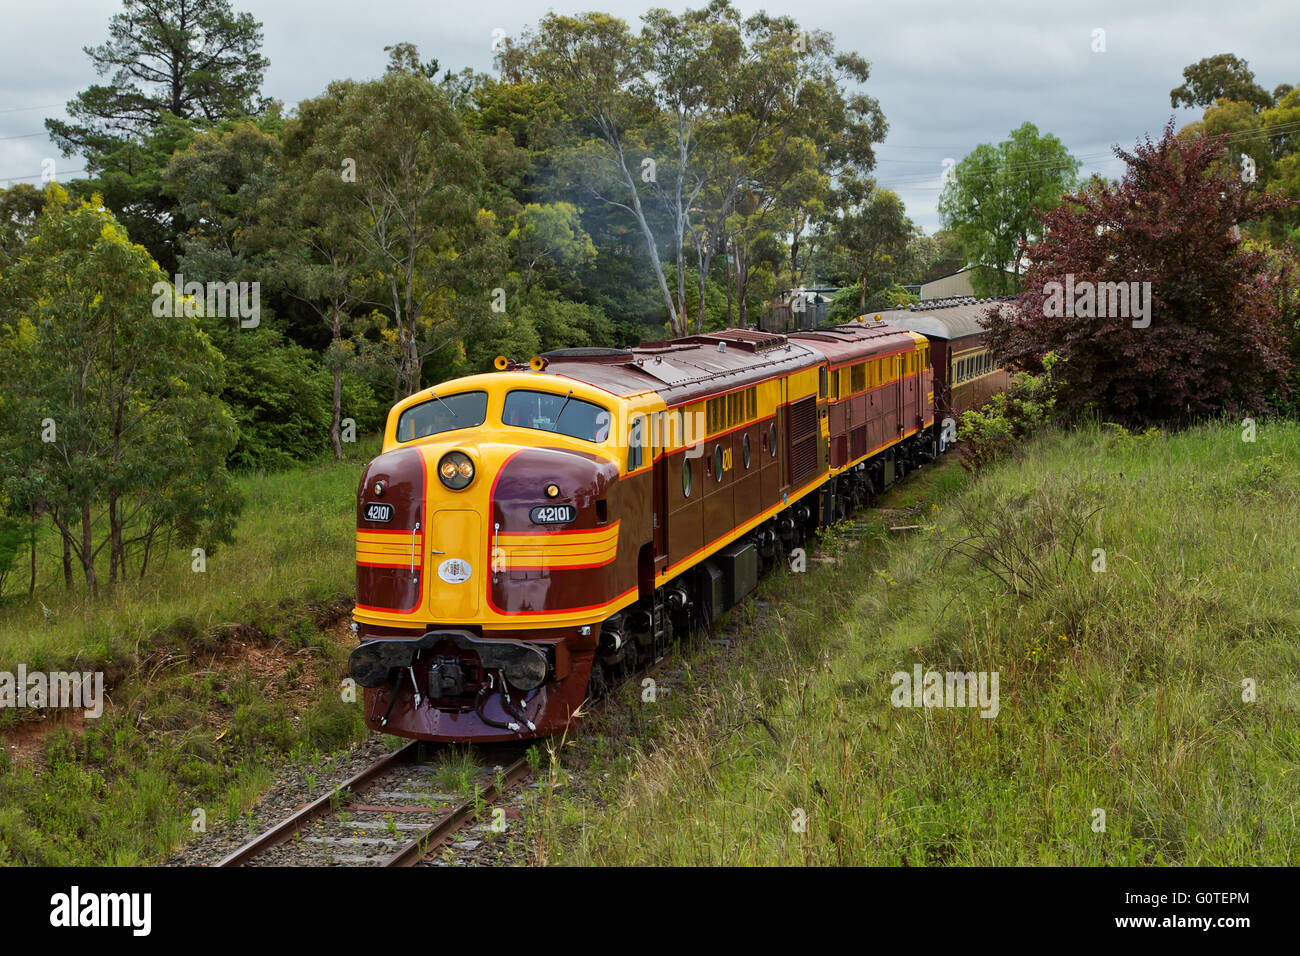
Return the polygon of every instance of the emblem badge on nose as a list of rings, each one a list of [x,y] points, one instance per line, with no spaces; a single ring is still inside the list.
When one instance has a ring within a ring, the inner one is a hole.
[[[439,564],[437,573],[444,582],[455,584],[462,583],[469,580],[472,574],[472,567],[468,562],[461,559],[448,559]]]

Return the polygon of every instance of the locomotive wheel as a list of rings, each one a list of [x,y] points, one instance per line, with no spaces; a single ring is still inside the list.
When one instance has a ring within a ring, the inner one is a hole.
[[[604,665],[599,660],[593,660],[588,682],[586,694],[588,698],[593,701],[602,699],[607,696],[610,690],[610,682]]]
[[[623,655],[619,663],[617,683],[621,684],[633,676],[636,672],[639,656],[636,640],[628,640],[623,647]]]

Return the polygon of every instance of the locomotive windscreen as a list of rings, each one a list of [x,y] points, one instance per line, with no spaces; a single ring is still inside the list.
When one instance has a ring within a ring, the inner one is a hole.
[[[603,407],[570,396],[529,390],[513,390],[506,395],[502,415],[502,424],[557,433],[589,442],[603,442],[609,435],[610,415]]]
[[[452,430],[482,425],[485,421],[488,396],[485,391],[470,391],[447,396],[439,396],[405,410],[399,418],[396,433],[397,442],[405,442]]]

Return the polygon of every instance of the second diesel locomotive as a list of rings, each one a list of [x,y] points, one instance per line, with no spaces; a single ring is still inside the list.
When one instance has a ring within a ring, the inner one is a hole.
[[[485,742],[555,734],[568,727],[582,702],[666,651],[675,636],[716,617],[751,593],[765,569],[783,560],[811,532],[863,503],[908,470],[934,458],[944,445],[943,416],[959,412],[967,360],[978,354],[982,329],[963,314],[974,307],[950,305],[935,328],[908,331],[941,311],[885,313],[839,327],[784,335],[735,329],[627,349],[572,349],[549,353],[522,368],[498,359],[498,371],[450,381],[406,398],[390,410],[381,453],[363,472],[357,499],[357,602],[354,615],[360,643],[350,658],[350,673],[365,689],[365,718],[372,729],[416,739]]]

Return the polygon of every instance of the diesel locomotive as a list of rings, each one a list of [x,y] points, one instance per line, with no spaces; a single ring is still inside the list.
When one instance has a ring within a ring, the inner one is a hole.
[[[844,326],[784,334],[735,329],[625,349],[564,349],[520,365],[498,358],[497,371],[449,381],[401,400],[388,415],[381,452],[362,473],[356,502],[357,646],[349,660],[350,675],[363,687],[367,726],[402,737],[451,742],[488,742],[552,735],[568,727],[581,704],[665,653],[675,636],[717,617],[751,593],[764,571],[787,558],[818,526],[835,520],[945,449],[951,434],[942,424],[1006,380],[982,347],[981,306],[971,300],[864,316]]]

